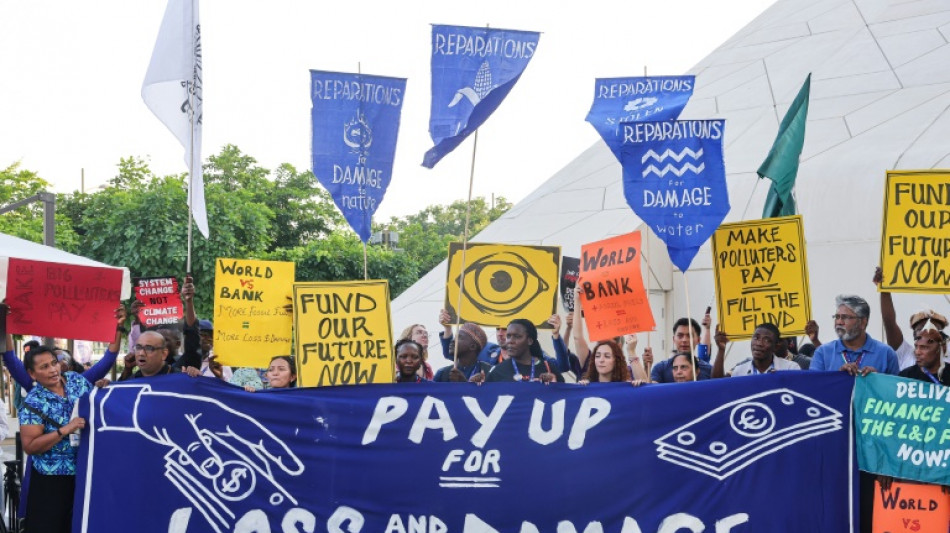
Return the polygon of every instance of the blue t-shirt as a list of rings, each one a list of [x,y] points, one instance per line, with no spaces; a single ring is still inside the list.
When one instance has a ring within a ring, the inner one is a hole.
[[[68,423],[71,417],[74,404],[84,394],[92,390],[92,385],[85,377],[73,372],[67,372],[63,375],[65,379],[65,397],[59,396],[38,383],[24,400],[24,406],[18,411],[19,425],[43,425],[43,433],[56,432],[57,426],[24,407],[28,405],[42,413],[48,418],[62,426]],[[63,438],[49,450],[41,454],[32,456],[34,468],[40,473],[46,475],[75,475],[78,448],[70,445],[69,439]]]
[[[815,350],[809,370],[824,371],[838,371],[846,362],[857,362],[860,369],[869,366],[879,372],[893,375],[897,375],[900,370],[896,354],[889,346],[873,339],[870,335],[866,335],[866,342],[859,350],[848,350],[838,338],[833,342],[823,344]]]

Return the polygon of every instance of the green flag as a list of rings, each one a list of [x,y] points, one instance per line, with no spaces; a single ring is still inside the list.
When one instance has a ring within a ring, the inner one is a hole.
[[[794,186],[799,166],[799,160],[804,142],[810,92],[810,73],[781,123],[778,134],[768,155],[757,171],[760,178],[768,178],[772,181],[763,212],[762,218],[794,215],[796,210],[791,192]]]

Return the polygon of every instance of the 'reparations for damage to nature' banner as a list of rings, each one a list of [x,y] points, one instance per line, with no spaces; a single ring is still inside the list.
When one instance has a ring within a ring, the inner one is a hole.
[[[916,171],[888,171],[885,185],[884,218],[881,243],[881,262],[883,277],[879,287],[880,291],[934,293],[950,293],[950,170],[920,170]]]
[[[733,340],[750,339],[757,324],[771,323],[779,329],[783,337],[804,334],[805,325],[811,317],[809,280],[802,217],[797,216],[762,219],[721,225],[713,235],[712,244],[718,307],[718,314],[723,331]]]
[[[621,383],[586,386],[504,383],[483,385],[399,384],[248,392],[215,380],[177,375],[113,384],[80,400],[80,415],[88,421],[80,449],[73,532],[114,531],[116,524],[133,524],[139,533],[402,532],[680,532],[739,533],[780,531],[849,532],[855,523],[850,495],[855,493],[849,437],[851,377],[844,373],[788,373],[636,388]],[[161,494],[160,498],[129,497],[136,494]]]
[[[394,379],[394,363],[388,280],[368,280],[370,281],[310,282],[294,284],[294,320],[299,386],[348,385],[370,383],[392,383]]]

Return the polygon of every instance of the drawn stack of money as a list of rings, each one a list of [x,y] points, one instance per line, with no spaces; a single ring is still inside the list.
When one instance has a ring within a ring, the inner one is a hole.
[[[657,446],[658,458],[722,480],[752,463],[797,442],[842,429],[842,413],[809,397],[788,389],[777,389],[729,402],[695,420],[672,431],[654,441]]]

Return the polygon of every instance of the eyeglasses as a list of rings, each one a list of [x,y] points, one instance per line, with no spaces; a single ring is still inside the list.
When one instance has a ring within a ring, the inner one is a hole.
[[[143,351],[148,354],[152,354],[154,352],[165,348],[164,346],[160,346],[144,345],[136,344],[133,348],[135,352],[139,351]]]
[[[840,320],[844,321],[849,320],[855,320],[861,318],[855,315],[851,315],[835,314],[831,316],[835,321]]]

